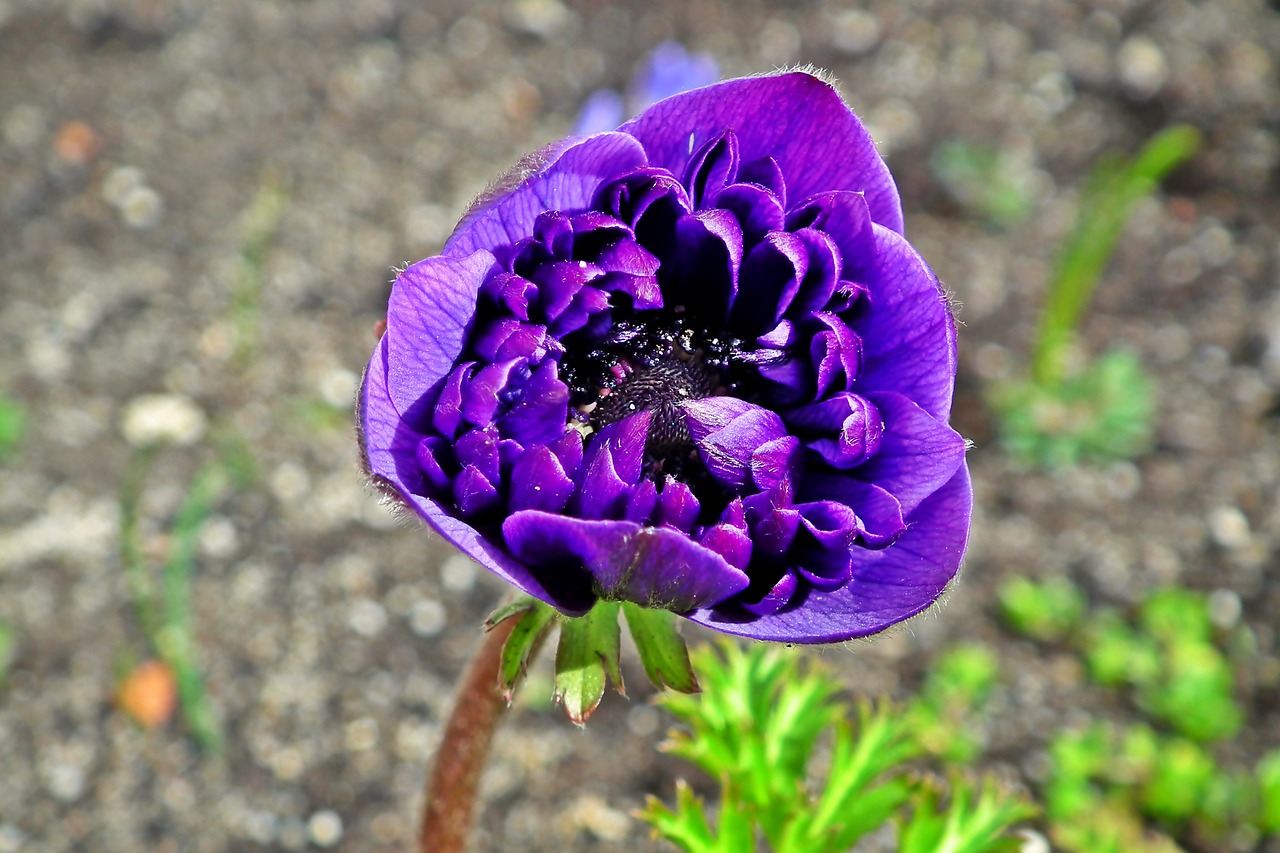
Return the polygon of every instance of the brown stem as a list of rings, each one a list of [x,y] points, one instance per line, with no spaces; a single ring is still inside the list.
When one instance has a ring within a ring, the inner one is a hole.
[[[477,791],[494,732],[507,704],[499,688],[499,670],[502,648],[519,619],[512,617],[494,626],[487,632],[458,689],[454,705],[427,784],[419,846],[420,853],[464,853],[472,820]]]

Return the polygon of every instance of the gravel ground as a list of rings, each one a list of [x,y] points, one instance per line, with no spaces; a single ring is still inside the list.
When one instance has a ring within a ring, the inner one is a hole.
[[[421,530],[404,528],[361,486],[348,410],[396,264],[435,253],[470,198],[517,156],[565,133],[591,89],[624,84],[635,61],[665,37],[714,54],[730,76],[803,61],[831,68],[881,144],[903,190],[908,233],[964,307],[957,426],[978,444],[971,456],[979,504],[967,573],[945,609],[883,640],[824,652],[859,690],[905,693],[933,652],[966,638],[993,643],[1006,668],[987,735],[995,768],[1014,781],[1034,779],[1048,732],[1088,714],[1125,715],[1113,697],[1086,684],[1075,660],[1011,638],[993,620],[992,589],[1004,575],[1068,573],[1098,602],[1126,603],[1169,581],[1218,594],[1223,613],[1251,625],[1260,647],[1239,688],[1249,713],[1240,756],[1280,746],[1279,608],[1280,484],[1280,14],[1262,0],[998,0],[827,2],[464,0],[0,0],[0,390],[27,407],[31,426],[18,454],[0,467],[0,613],[18,640],[0,711],[0,851],[407,850],[425,769],[481,617],[502,598],[502,585]],[[1155,131],[1179,120],[1205,130],[1206,149],[1136,213],[1083,331],[1090,349],[1124,342],[1152,369],[1161,397],[1156,450],[1133,463],[1039,475],[1016,470],[999,451],[977,389],[1022,364],[1054,250],[1069,225],[1079,184],[1104,151],[1134,150]],[[477,850],[658,851],[631,812],[649,791],[669,797],[679,768],[653,751],[664,725],[633,665],[630,702],[612,697],[584,732],[544,705],[528,701],[509,718],[487,777]],[[224,494],[199,539],[194,618],[213,706],[229,737],[224,758],[204,758],[180,725],[144,732],[113,707],[114,672],[142,642],[119,559],[119,486],[149,411],[190,443],[164,453],[147,479],[141,505],[144,551],[158,560],[187,487],[222,435],[242,436],[256,460],[256,483]],[[963,215],[927,167],[936,143],[957,138],[1000,146],[1035,192],[1026,222],[1001,232]],[[153,394],[171,395],[157,415],[146,407]]]

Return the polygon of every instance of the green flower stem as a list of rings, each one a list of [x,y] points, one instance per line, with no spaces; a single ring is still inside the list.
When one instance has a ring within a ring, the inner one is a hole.
[[[478,787],[494,733],[507,703],[499,682],[503,647],[519,620],[514,614],[495,625],[487,632],[460,685],[427,786],[419,844],[419,853],[464,853],[471,825]]]

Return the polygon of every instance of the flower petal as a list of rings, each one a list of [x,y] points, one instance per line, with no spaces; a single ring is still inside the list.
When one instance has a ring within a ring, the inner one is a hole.
[[[544,574],[579,577],[582,585],[595,590],[602,598],[626,600],[645,606],[684,612],[722,601],[748,586],[748,577],[715,552],[692,541],[686,534],[664,527],[643,527],[635,522],[588,520],[529,510],[513,513],[502,525],[504,540],[513,554]]]
[[[388,498],[411,510],[424,519],[446,540],[499,577],[526,593],[571,614],[585,613],[596,601],[589,587],[578,586],[550,576],[545,584],[524,565],[510,555],[500,542],[491,541],[465,522],[451,515],[437,503],[420,495],[422,488],[416,450],[422,437],[406,425],[390,395],[387,378],[387,338],[384,334],[366,370],[360,397],[359,420],[364,465],[372,483]]]
[[[567,475],[556,456],[545,446],[538,445],[528,449],[514,465],[511,473],[508,506],[513,510],[535,509],[550,512],[559,512],[564,509],[575,489],[574,481]]]
[[[575,505],[576,513],[585,518],[596,519],[617,518],[623,514],[630,491],[639,479],[650,415],[647,410],[604,427],[593,439],[586,452],[580,491]]]
[[[843,588],[829,592],[812,591],[777,614],[759,615],[733,606],[704,608],[687,615],[690,620],[719,631],[760,640],[800,643],[832,643],[874,634],[925,610],[937,600],[956,577],[967,539],[973,496],[967,469],[962,466],[948,483],[923,502],[909,518],[907,528],[891,549],[857,552],[851,581]]]
[[[385,339],[388,350],[388,389],[400,412],[405,412],[436,386],[450,371],[461,354],[475,314],[479,289],[495,260],[488,252],[476,252],[460,258],[432,257],[410,266],[397,277],[389,299]]]
[[[909,515],[925,498],[951,479],[957,469],[963,465],[966,446],[964,439],[947,424],[934,418],[923,409],[900,394],[878,393],[867,396],[883,416],[885,427],[877,455],[852,473],[862,481],[876,484],[890,493],[901,503],[903,513]]]
[[[640,139],[652,163],[680,175],[695,149],[730,128],[738,135],[741,163],[772,156],[786,176],[788,195],[801,199],[820,192],[846,190],[865,192],[873,220],[892,230],[902,232],[901,206],[895,185],[868,132],[833,87],[807,72],[788,73],[728,81],[666,99],[619,129]]]
[[[856,388],[857,392],[888,391],[901,392],[940,420],[947,420],[950,410],[957,362],[955,323],[945,296],[935,275],[918,253],[899,235],[877,226],[875,230],[877,245],[877,261],[873,276],[867,282],[872,310],[855,323],[855,330],[862,338],[864,362]]]
[[[512,189],[489,201],[482,201],[466,215],[444,246],[443,254],[447,256],[468,255],[479,249],[492,250],[515,243],[529,236],[539,215],[549,211],[586,209],[601,183],[647,164],[644,148],[627,134],[610,132],[567,141],[567,147],[538,155],[533,162],[517,166],[517,174],[534,164],[535,170]]]
[[[785,447],[772,444],[777,439],[789,438],[781,418],[776,413],[734,398],[722,397],[685,402],[682,406],[689,431],[704,465],[719,484],[730,489],[742,489],[759,474],[761,478],[776,479],[780,471],[787,472],[794,445]]]

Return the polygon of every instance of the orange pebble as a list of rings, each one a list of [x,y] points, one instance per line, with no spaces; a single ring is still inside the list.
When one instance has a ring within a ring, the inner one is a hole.
[[[167,723],[173,716],[178,700],[176,684],[172,671],[167,664],[155,659],[142,663],[119,683],[116,694],[116,703],[118,707],[146,729],[154,729]]]
[[[86,123],[74,120],[64,123],[56,132],[54,140],[54,151],[58,158],[69,165],[82,168],[92,162],[101,151],[101,142],[97,133]]]

